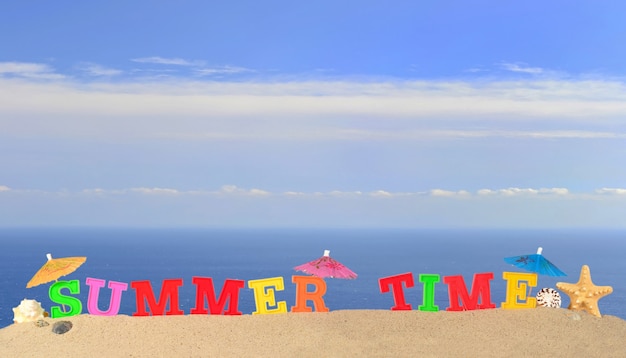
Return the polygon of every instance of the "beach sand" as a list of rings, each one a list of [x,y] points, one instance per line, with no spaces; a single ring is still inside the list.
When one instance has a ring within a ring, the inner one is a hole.
[[[51,325],[39,328],[32,322],[11,325],[0,330],[1,357],[41,357],[52,356],[83,357],[358,357],[536,357],[560,356],[595,357],[626,357],[626,321],[613,316],[596,317],[583,312],[576,312],[565,309],[537,308],[520,310],[493,309],[459,312],[438,312],[367,310],[341,310],[324,313],[296,313],[234,316],[202,315],[136,317],[120,315],[110,317],[83,315],[59,319],[45,319]],[[61,336],[51,331],[53,323],[62,320],[72,321],[73,328]]]

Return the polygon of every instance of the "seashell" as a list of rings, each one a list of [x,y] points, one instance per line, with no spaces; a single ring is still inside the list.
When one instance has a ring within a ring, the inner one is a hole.
[[[69,331],[73,326],[73,324],[69,321],[61,321],[54,323],[54,324],[52,328],[52,332],[58,334],[63,334]]]
[[[42,327],[48,326],[49,324],[49,323],[42,319],[37,320],[34,324],[36,324],[34,325],[41,328]]]
[[[39,320],[44,318],[44,310],[41,306],[41,303],[35,300],[25,299],[21,301],[19,306],[13,308],[14,316],[14,323],[35,322]]]
[[[551,288],[543,288],[537,293],[536,297],[538,305],[543,307],[560,308],[561,306],[561,298],[559,292]]]

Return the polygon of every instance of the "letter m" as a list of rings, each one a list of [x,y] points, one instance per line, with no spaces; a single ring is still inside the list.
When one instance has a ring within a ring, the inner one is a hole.
[[[137,310],[132,316],[147,316],[151,314],[146,311],[145,304],[146,300],[148,302],[148,306],[153,315],[163,315],[166,305],[169,299],[170,308],[165,315],[184,315],[183,311],[179,309],[178,298],[178,287],[183,285],[183,279],[165,279],[163,283],[161,290],[159,302],[156,301],[150,281],[135,281],[131,282],[131,288],[136,289],[136,302]]]
[[[241,280],[226,279],[218,300],[216,300],[216,296],[212,279],[207,277],[192,277],[192,283],[196,285],[196,306],[189,312],[192,314],[206,314],[210,311],[210,314],[240,315],[243,313],[238,310],[238,298],[239,290],[245,286],[245,282]],[[229,301],[228,310],[224,309],[227,300]],[[204,303],[206,298],[209,309],[206,309]]]
[[[490,281],[494,277],[493,273],[480,273],[478,274],[474,274],[471,294],[468,293],[463,277],[459,275],[457,276],[447,276],[443,278],[443,282],[448,285],[448,289],[450,305],[446,310],[449,311],[457,311],[496,308],[495,304],[491,302],[490,293]],[[458,304],[460,300],[461,305]],[[478,302],[480,298],[480,304]]]

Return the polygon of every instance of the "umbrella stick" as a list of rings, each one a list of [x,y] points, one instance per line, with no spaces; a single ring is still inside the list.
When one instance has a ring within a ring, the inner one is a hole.
[[[532,291],[532,286],[528,285],[528,291],[527,298],[530,297],[531,297]]]
[[[62,312],[65,313],[66,313],[66,309],[64,304],[61,305],[62,309]],[[56,278],[55,283],[58,282],[58,278],[57,280]]]

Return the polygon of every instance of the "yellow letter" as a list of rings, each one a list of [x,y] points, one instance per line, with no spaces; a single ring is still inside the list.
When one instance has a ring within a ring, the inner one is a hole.
[[[275,295],[274,296],[275,290],[280,291],[284,290],[284,284],[283,277],[275,277],[269,278],[248,281],[248,288],[253,289],[256,306],[256,311],[252,312],[253,314],[287,313],[287,306],[285,301],[276,302]],[[267,308],[271,306],[277,308]]]
[[[537,286],[537,273],[532,273],[503,272],[503,279],[507,281],[506,298],[506,302],[501,303],[501,308],[506,309],[513,309],[536,308],[536,298],[532,297],[528,297],[528,286],[533,287]],[[524,283],[518,281],[520,281],[527,281]]]

